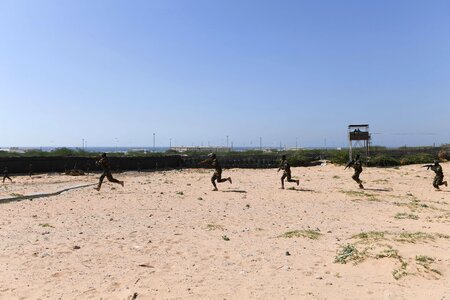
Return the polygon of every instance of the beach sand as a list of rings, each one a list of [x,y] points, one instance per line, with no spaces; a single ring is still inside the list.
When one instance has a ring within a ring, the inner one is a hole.
[[[361,176],[367,190],[361,191],[351,177],[353,171],[329,164],[323,167],[292,168],[292,175],[300,180],[300,186],[286,182],[286,190],[281,190],[277,169],[225,169],[222,176],[232,176],[233,183],[218,184],[219,192],[213,192],[210,182],[212,170],[190,169],[144,173],[130,172],[113,175],[124,182],[126,187],[105,182],[100,193],[89,187],[72,190],[53,197],[0,204],[0,299],[450,299],[450,186],[437,193],[431,185],[435,173],[417,165],[388,169],[366,168]],[[97,182],[99,174],[76,177],[54,174],[13,177],[14,183],[7,182],[0,186],[0,198],[54,192],[65,188]],[[450,163],[444,163],[444,172],[450,170]]]

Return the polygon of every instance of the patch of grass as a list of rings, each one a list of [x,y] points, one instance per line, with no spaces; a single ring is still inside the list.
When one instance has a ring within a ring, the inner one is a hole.
[[[443,275],[442,274],[440,271],[433,268],[431,266],[435,261],[435,259],[431,257],[423,255],[417,255],[415,259],[416,263],[421,266],[428,271],[435,273],[439,275]]]
[[[402,262],[401,267],[398,269],[393,270],[392,274],[395,279],[398,280],[403,277],[408,275],[408,272],[406,271],[407,263],[403,261]]]
[[[307,238],[315,240],[320,239],[318,238],[322,235],[320,232],[313,230],[295,230],[293,231],[289,231],[277,237],[289,238],[298,237],[300,237]]]
[[[352,261],[355,265],[368,259],[393,259],[399,262],[400,266],[392,271],[392,276],[397,280],[409,275],[427,276],[425,274],[431,275],[435,277],[442,274],[439,270],[432,268],[432,264],[435,263],[435,259],[424,255],[418,255],[414,257],[406,258],[400,255],[399,251],[387,243],[390,241],[400,243],[414,243],[428,241],[433,241],[438,238],[450,238],[449,235],[438,233],[408,232],[368,231],[370,232],[362,232],[353,236],[352,239],[356,239],[355,243],[342,246],[335,258],[335,263],[340,263],[344,264]],[[410,265],[415,267],[407,267]]]
[[[388,246],[388,249],[383,250],[382,252],[376,255],[376,258],[379,259],[386,258],[390,258],[399,259],[400,257],[398,250],[391,248],[393,247]]]
[[[408,219],[417,220],[420,218],[417,215],[405,213],[397,213],[394,217],[394,218],[399,219]]]
[[[184,195],[184,192],[180,191],[176,192],[177,195]]]
[[[224,227],[222,225],[212,224],[208,224],[207,227],[207,229],[211,231],[212,230],[224,230]]]
[[[336,179],[340,179],[340,176],[335,175],[331,178]]]
[[[415,243],[423,241],[431,240],[435,240],[435,235],[433,234],[421,232],[404,232],[394,238],[396,241],[410,243]]]
[[[415,257],[416,261],[416,262],[423,265],[424,264],[429,264],[435,261],[434,258],[429,257],[424,255],[419,255]]]
[[[38,225],[45,228],[56,228],[48,223],[42,223]]]
[[[355,245],[351,244],[346,244],[348,245],[343,246],[335,258],[334,262],[336,263],[345,264],[350,261],[355,263],[356,264],[361,261],[365,260],[366,252],[366,251],[361,252],[357,249]]]
[[[368,232],[362,232],[351,237],[354,239],[359,239],[365,242],[372,241],[377,241],[385,238],[385,232],[375,231],[370,231]]]
[[[342,190],[341,192],[349,196],[356,197],[363,197],[370,201],[380,201],[380,200],[376,198],[376,195],[369,193],[367,193],[363,191],[346,191]]]
[[[437,208],[433,206],[423,203],[422,204],[420,200],[414,197],[413,198],[409,203],[394,202],[394,205],[401,207],[406,207],[410,209],[412,213],[413,212],[414,212],[422,210],[423,208],[427,208],[435,210],[437,210]]]
[[[224,241],[230,241],[230,238],[225,235],[223,235],[222,238]]]

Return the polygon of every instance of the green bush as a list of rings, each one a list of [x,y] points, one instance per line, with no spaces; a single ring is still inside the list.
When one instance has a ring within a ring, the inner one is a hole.
[[[416,154],[410,155],[403,157],[402,157],[400,161],[402,165],[415,164],[422,164],[429,163],[433,162],[434,159],[436,159],[433,155],[426,153],[420,153]]]
[[[380,155],[373,157],[369,160],[368,164],[369,166],[386,167],[400,166],[400,161],[396,158],[384,155]]]
[[[334,150],[330,157],[330,161],[335,164],[339,164],[342,165],[347,163],[349,159],[349,156],[348,151],[344,150]]]
[[[304,166],[305,165],[309,162],[313,161],[313,158],[309,157],[306,155],[300,152],[296,152],[296,153],[288,155],[287,158],[290,165],[294,167],[300,166]]]

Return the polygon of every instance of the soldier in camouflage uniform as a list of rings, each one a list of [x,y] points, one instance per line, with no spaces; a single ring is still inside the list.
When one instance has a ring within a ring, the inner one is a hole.
[[[28,172],[30,179],[32,177],[33,173],[33,167],[31,163],[30,163],[28,167],[28,171],[30,172]]]
[[[214,187],[213,191],[218,191],[218,189],[215,181],[217,180],[218,183],[223,183],[221,182],[229,181],[231,185],[232,182],[231,177],[226,178],[222,178],[222,169],[216,157],[216,153],[211,153],[208,155],[208,159],[204,160],[205,161],[199,162],[202,164],[207,163],[211,165],[211,167],[215,169],[215,171],[212,177],[211,176],[211,181]]]
[[[6,166],[4,170],[3,183],[5,182],[5,179],[9,179],[12,183],[12,180],[9,176],[8,168]]]
[[[120,184],[123,188],[124,184],[124,181],[120,181],[114,178],[113,177],[110,170],[110,166],[108,158],[106,157],[106,153],[103,153],[100,159],[95,163],[101,167],[102,167],[103,171],[102,175],[100,176],[98,186],[94,189],[98,191],[100,190],[102,183],[104,178],[107,177],[108,181]]]
[[[352,177],[352,179],[356,181],[359,185],[359,188],[364,189],[364,187],[362,184],[362,182],[359,177],[363,170],[362,168],[362,164],[360,160],[360,155],[358,154],[355,159],[351,161],[346,165],[345,169],[349,168],[347,167],[352,167],[354,170],[355,171]]]
[[[438,190],[440,190],[439,186],[442,185],[448,186],[447,185],[447,181],[443,181],[444,177],[443,172],[443,170],[439,163],[440,162],[436,160],[435,162],[434,160],[434,165],[428,165],[427,167],[435,172],[435,177],[433,181],[433,187]]]
[[[290,166],[286,158],[286,155],[282,155],[282,159],[280,165],[280,166],[277,172],[278,172],[281,170],[283,170],[283,174],[281,178],[281,189],[284,189],[284,179],[287,179],[288,182],[296,182],[297,186],[299,185],[299,180],[295,180],[291,179],[291,173]]]

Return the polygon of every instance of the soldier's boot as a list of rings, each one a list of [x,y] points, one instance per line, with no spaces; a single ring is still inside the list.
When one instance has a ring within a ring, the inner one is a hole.
[[[296,180],[296,183],[298,187],[299,185],[299,180]]]
[[[93,188],[95,189],[94,190],[100,191],[100,187],[98,186]]]
[[[447,181],[444,181],[443,183],[447,188],[448,184],[447,186]]]
[[[227,179],[230,183],[231,184],[232,184],[232,180],[231,177],[228,177]]]
[[[119,183],[123,188],[124,186],[124,181],[120,181]]]
[[[360,181],[359,186],[359,188],[362,189],[364,189],[364,187]]]

